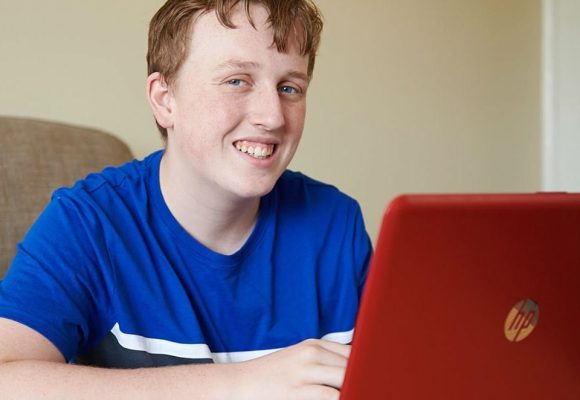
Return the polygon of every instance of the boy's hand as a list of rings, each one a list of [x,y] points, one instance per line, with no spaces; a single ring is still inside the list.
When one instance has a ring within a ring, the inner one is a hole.
[[[350,346],[322,340],[310,339],[290,347],[257,359],[239,364],[239,379],[238,385],[240,399],[255,400],[261,399],[268,400],[339,400],[339,391],[343,382],[348,358],[350,354]]]

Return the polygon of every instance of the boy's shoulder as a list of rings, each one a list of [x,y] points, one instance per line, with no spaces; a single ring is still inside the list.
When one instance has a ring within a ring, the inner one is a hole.
[[[62,187],[55,190],[52,197],[57,197],[98,196],[100,192],[116,191],[121,190],[131,190],[135,189],[150,177],[152,170],[157,167],[161,156],[160,152],[155,152],[141,160],[133,160],[118,166],[109,166],[100,171],[91,173],[75,182],[72,186]]]
[[[305,202],[312,206],[318,205],[321,207],[350,207],[354,206],[358,207],[358,203],[351,197],[340,190],[335,186],[310,177],[300,172],[287,170],[281,176],[275,188],[280,198],[286,200],[300,203]]]
[[[337,187],[310,177],[301,172],[289,170],[286,170],[281,176],[276,186],[278,190],[289,192],[313,192],[330,195],[340,195],[342,194]]]

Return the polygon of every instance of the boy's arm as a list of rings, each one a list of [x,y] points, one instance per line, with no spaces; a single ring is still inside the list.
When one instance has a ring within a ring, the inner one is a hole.
[[[13,321],[0,318],[0,384],[3,399],[26,399],[35,398],[64,400],[69,399],[124,399],[129,398],[152,399],[165,398],[178,399],[283,400],[287,399],[338,400],[346,365],[350,350],[349,346],[318,340],[310,340],[258,359],[241,363],[196,365],[139,369],[105,369],[67,364],[59,350],[43,336],[28,327]]]

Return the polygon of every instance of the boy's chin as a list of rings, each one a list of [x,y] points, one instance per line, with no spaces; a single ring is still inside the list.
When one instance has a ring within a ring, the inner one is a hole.
[[[267,179],[255,180],[247,182],[237,182],[235,186],[232,191],[241,199],[253,199],[260,198],[266,195],[271,192],[277,181],[280,176]]]
[[[243,190],[236,190],[237,194],[240,198],[247,199],[253,199],[260,198],[266,195],[271,192],[274,186],[275,182],[270,185],[261,185],[260,187],[256,187],[249,189],[247,188]]]

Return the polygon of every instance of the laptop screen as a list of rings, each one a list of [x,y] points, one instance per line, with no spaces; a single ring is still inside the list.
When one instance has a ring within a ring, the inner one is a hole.
[[[383,220],[357,321],[352,351],[341,395],[342,400],[403,399],[580,399],[580,194],[520,194],[516,195],[412,195],[397,197],[388,207]]]

